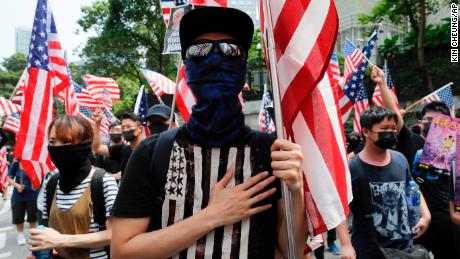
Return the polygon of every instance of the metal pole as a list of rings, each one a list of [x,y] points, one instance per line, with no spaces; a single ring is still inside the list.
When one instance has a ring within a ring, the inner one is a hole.
[[[180,59],[177,66],[178,70],[176,77],[176,81],[175,90],[173,96],[173,98],[171,106],[171,111],[170,118],[169,129],[171,129],[174,121],[175,119],[174,113],[176,102],[178,87],[179,83],[178,81],[180,70],[182,66],[183,62],[182,59]]]
[[[274,43],[273,35],[269,35],[267,41],[267,54],[269,58],[268,60],[270,64],[270,72],[273,94],[275,118],[275,122],[277,137],[279,139],[285,139],[281,108],[281,101],[278,81]],[[284,182],[282,185],[282,193],[284,201],[285,217],[288,251],[288,259],[295,259],[296,255],[295,228],[292,213],[292,201],[291,194]],[[269,8],[269,0],[264,0],[263,3],[264,16],[266,20],[265,25],[269,33],[273,32],[271,12]]]

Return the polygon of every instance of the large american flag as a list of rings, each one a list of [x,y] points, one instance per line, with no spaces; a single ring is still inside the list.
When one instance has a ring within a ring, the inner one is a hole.
[[[20,129],[17,135],[17,139],[14,154],[15,157],[21,158],[21,163],[29,178],[34,188],[38,188],[44,175],[53,168],[47,149],[48,144],[47,135],[47,128],[53,118],[53,93],[57,93],[68,87],[69,79],[67,72],[65,61],[63,57],[59,41],[57,39],[57,32],[51,10],[47,0],[38,0],[33,27],[30,45],[30,50],[28,58],[28,75],[26,80],[27,86],[24,92],[23,111],[21,114]]]
[[[20,124],[20,114],[18,113],[14,113],[7,117],[3,129],[6,130],[7,130],[15,134],[16,134],[19,132]]]
[[[354,114],[354,131],[359,132],[361,131],[361,129],[359,121],[361,112],[369,108],[369,104],[366,89],[364,85],[364,73],[366,68],[368,64],[368,62],[365,58],[358,67],[349,77],[345,85],[342,90],[347,97],[353,105],[355,113]],[[372,50],[376,43],[378,35],[379,28],[376,28],[371,35],[367,43],[364,47],[362,52],[367,59],[371,58]]]
[[[270,108],[273,109],[273,101],[269,92],[266,85],[264,87],[264,92],[260,110],[259,113],[259,121],[260,131],[272,134],[275,130],[275,124],[273,118],[272,118],[268,109]]]
[[[166,93],[167,94],[174,94],[175,86],[175,82],[171,80],[165,76],[157,72],[146,69],[141,69],[141,71],[148,82],[151,88],[155,94],[159,97]]]
[[[430,103],[434,101],[441,101],[445,103],[446,104],[453,115],[455,114],[454,100],[453,99],[452,91],[451,87],[452,83],[450,83],[440,88],[434,92],[426,96],[422,99],[422,104],[426,104]]]
[[[305,188],[306,207],[310,234],[314,236],[336,226],[347,218],[348,212],[348,205],[352,198],[350,181],[345,149],[342,123],[338,112],[336,96],[328,75],[325,74],[331,58],[338,31],[338,17],[334,2],[330,0],[317,1],[299,0],[282,0],[278,1],[266,1],[269,10],[261,10],[261,26],[265,41],[273,37],[276,45],[267,49],[276,49],[276,63],[269,66],[276,66],[282,101],[281,105],[285,129],[295,142],[301,145],[304,156],[311,159],[304,159],[303,170],[306,177]],[[274,28],[271,31],[266,20],[268,16],[270,10]]]
[[[3,97],[0,97],[0,116],[8,116],[14,113],[17,113],[21,111],[21,106],[12,102],[9,100]]]
[[[96,100],[101,100],[103,96],[102,95],[105,88],[109,93],[110,97],[113,101],[119,101],[120,99],[120,90],[118,85],[114,79],[106,77],[102,77],[91,75],[86,75],[82,76],[83,79],[87,85],[87,89]]]
[[[397,97],[395,88],[389,69],[388,70],[387,60],[385,60],[384,64],[383,71],[385,75],[387,84],[391,94],[397,107],[399,107],[399,103]],[[381,95],[381,91],[379,86],[376,86],[373,94],[372,101],[373,105],[378,106],[384,106],[383,101]]]

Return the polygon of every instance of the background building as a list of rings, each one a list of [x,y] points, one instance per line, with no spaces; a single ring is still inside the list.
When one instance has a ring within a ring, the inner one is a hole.
[[[260,21],[258,9],[258,0],[228,0],[228,3],[229,7],[235,8],[243,11],[249,15],[252,19],[256,27],[260,27]]]
[[[15,30],[15,52],[18,53],[22,53],[26,55],[28,55],[29,50],[29,46],[31,38],[31,30],[27,28],[20,27],[16,27]]]

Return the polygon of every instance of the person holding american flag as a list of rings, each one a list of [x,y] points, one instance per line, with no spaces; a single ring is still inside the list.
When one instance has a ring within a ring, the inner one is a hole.
[[[242,107],[238,98],[246,80],[248,50],[251,44],[254,28],[251,18],[243,12],[232,8],[205,7],[195,9],[185,14],[180,23],[181,53],[184,61],[187,81],[197,101],[185,126],[147,138],[137,146],[130,159],[112,212],[113,216],[111,254],[112,258],[165,258],[177,256],[183,258],[275,258],[275,254],[287,255],[286,228],[280,185],[283,181],[291,193],[293,208],[292,213],[295,226],[296,258],[302,258],[308,230],[305,209],[303,183],[301,168],[303,156],[298,145],[286,140],[275,140],[271,135],[254,131],[245,125]]]

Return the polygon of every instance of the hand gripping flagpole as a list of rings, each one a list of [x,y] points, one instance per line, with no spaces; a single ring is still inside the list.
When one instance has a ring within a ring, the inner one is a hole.
[[[277,136],[278,139],[285,139],[281,108],[281,101],[278,80],[273,35],[267,35],[267,52],[269,64],[271,81],[273,93],[273,97],[275,117],[275,124]],[[285,183],[282,183],[282,193],[284,201],[285,217],[288,251],[288,259],[296,259],[296,254],[295,229],[292,212],[292,200],[291,195]],[[263,0],[263,8],[265,20],[265,27],[268,32],[273,32],[273,29],[271,11],[269,8],[269,0]]]

